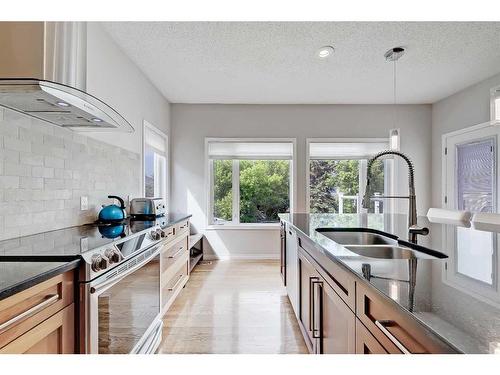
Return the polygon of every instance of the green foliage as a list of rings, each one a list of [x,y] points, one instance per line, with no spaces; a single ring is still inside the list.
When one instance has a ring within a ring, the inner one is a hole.
[[[232,160],[214,160],[214,217],[228,221],[232,219]]]
[[[357,195],[359,191],[359,160],[310,160],[310,208],[312,213],[339,213],[339,203],[338,192],[352,196]],[[372,183],[373,191],[383,193],[384,189],[384,164],[380,161],[376,161],[372,168]],[[356,200],[344,199],[343,213],[356,213]],[[372,212],[374,203],[372,203]]]
[[[267,222],[279,221],[278,213],[288,212],[289,208],[289,161],[281,160],[270,160],[254,161],[244,160],[240,162],[240,222],[244,223]]]
[[[289,161],[283,160],[262,160],[258,161],[242,160],[240,164],[240,223],[274,222],[280,220],[276,214],[289,211]],[[232,212],[232,160],[215,160],[214,165],[214,217],[225,220],[231,220]]]

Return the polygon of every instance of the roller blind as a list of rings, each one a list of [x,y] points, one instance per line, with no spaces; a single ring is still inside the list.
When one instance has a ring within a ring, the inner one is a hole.
[[[309,144],[310,159],[368,159],[379,152],[389,148],[389,142],[362,142],[357,143],[351,142],[331,142],[327,143],[313,142]]]
[[[242,159],[253,160],[251,159],[261,160],[265,159],[270,160],[291,160],[293,156],[293,142],[244,142],[222,141],[210,141],[208,144],[208,155],[210,159]]]

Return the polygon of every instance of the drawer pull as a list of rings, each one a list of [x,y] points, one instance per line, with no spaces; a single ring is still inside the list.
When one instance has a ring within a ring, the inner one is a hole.
[[[36,305],[3,323],[0,326],[0,333],[4,332],[16,323],[33,315],[37,313],[45,308],[54,303],[60,298],[58,294],[48,296],[48,298]]]
[[[403,354],[411,354],[411,352],[393,335],[389,332],[385,326],[393,323],[393,321],[389,320],[375,320],[375,324],[387,337]]]
[[[183,246],[182,248],[181,246],[178,251],[173,254],[167,257],[170,259],[173,259],[174,258],[184,250]]]
[[[176,288],[181,281],[183,277],[183,275],[181,274],[178,279],[177,281],[172,287],[168,288],[168,291],[172,291],[176,289]]]

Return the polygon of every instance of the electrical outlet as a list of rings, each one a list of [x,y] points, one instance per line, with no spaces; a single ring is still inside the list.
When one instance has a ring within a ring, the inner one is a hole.
[[[81,196],[80,203],[80,209],[83,211],[88,210],[88,197],[86,196]]]

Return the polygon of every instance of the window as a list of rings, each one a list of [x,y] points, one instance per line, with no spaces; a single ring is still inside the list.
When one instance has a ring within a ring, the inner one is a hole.
[[[279,221],[278,213],[290,212],[292,184],[291,186],[294,141],[258,140],[251,141],[245,140],[241,141],[221,139],[208,139],[207,144],[208,165],[210,184],[209,211],[210,224],[254,224],[275,223]]]
[[[375,139],[354,142],[340,141],[308,140],[309,171],[308,191],[309,209],[311,213],[361,213],[361,207],[366,181],[368,159],[376,153],[389,148],[388,140]],[[372,178],[371,185],[375,196],[389,195],[392,185],[390,181],[392,160],[376,160],[372,166],[371,173]],[[387,202],[374,198],[368,211],[372,213],[382,213],[387,210],[385,206]]]
[[[167,202],[167,154],[168,138],[164,133],[145,121],[144,125],[144,193],[145,197],[159,197],[164,198]]]

